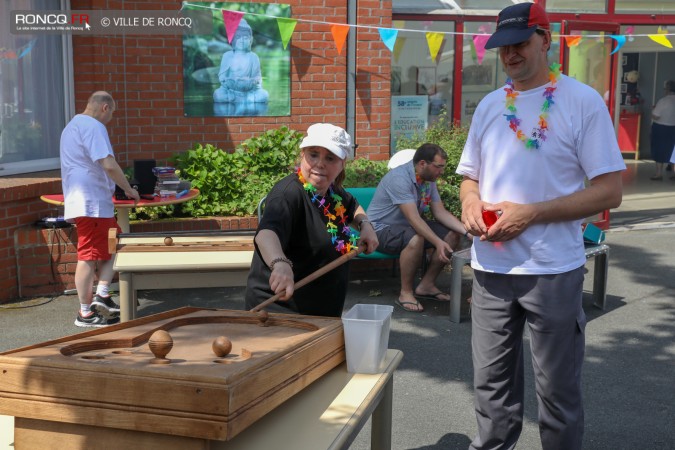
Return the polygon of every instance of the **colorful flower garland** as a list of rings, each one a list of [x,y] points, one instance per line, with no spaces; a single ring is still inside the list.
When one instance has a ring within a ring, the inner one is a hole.
[[[529,139],[519,127],[521,120],[517,116],[517,110],[515,106],[515,101],[519,93],[515,91],[513,83],[510,77],[507,81],[507,87],[503,89],[506,91],[506,109],[510,112],[504,115],[509,123],[509,127],[516,133],[517,138],[525,143],[526,149],[539,149],[541,144],[540,141],[545,141],[548,128],[547,118],[549,109],[554,103],[553,98],[557,82],[560,77],[560,64],[552,64],[549,68],[549,79],[551,86],[546,88],[543,94],[545,98],[544,102],[541,108],[541,114],[539,115],[538,126],[534,128]]]
[[[420,191],[420,205],[418,209],[421,214],[428,212],[430,208],[431,198],[431,191],[429,182],[424,182],[419,175],[416,174],[416,181]]]
[[[316,188],[304,178],[300,168],[297,168],[297,174],[298,178],[304,189],[309,195],[313,204],[315,204],[328,220],[326,227],[328,233],[331,237],[331,241],[335,246],[336,251],[342,254],[348,253],[357,246],[359,236],[348,226],[348,218],[346,211],[342,203],[342,197],[334,193],[332,184],[329,188],[329,196],[320,196],[317,192]],[[334,202],[332,209],[328,197],[332,198]],[[334,221],[339,218],[336,225]]]

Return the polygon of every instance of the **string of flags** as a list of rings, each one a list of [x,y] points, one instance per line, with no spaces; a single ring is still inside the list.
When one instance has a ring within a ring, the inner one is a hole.
[[[6,59],[9,60],[17,60],[22,58],[26,56],[30,53],[38,39],[33,39],[28,43],[22,46],[17,49],[9,49],[5,47],[0,47],[0,60]]]
[[[383,43],[397,59],[405,41],[404,37],[398,37],[399,31],[425,33],[427,44],[432,61],[435,61],[441,48],[446,35],[460,35],[471,36],[479,65],[481,64],[486,51],[485,45],[490,35],[482,26],[481,34],[462,32],[445,32],[416,30],[400,28],[387,28],[336,23],[302,19],[282,18],[263,14],[237,11],[217,8],[184,2],[184,6],[209,9],[222,12],[224,24],[228,40],[230,44],[241,20],[246,14],[276,19],[284,49],[286,49],[298,22],[303,22],[324,24],[329,26],[337,51],[341,56],[350,28],[377,29]],[[608,37],[616,41],[616,46],[610,54],[613,54],[620,50],[627,41],[631,41],[636,37],[648,37],[653,41],[667,48],[673,49],[673,45],[667,37],[675,35],[666,28],[658,27],[657,32],[652,34],[633,34],[634,26],[626,28],[626,34],[604,34],[564,35],[553,32],[554,38],[563,38],[568,47],[578,46],[584,39],[603,38]]]

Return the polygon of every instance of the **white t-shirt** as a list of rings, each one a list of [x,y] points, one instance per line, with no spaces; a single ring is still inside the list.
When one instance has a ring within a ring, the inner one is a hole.
[[[599,94],[590,87],[564,75],[559,79],[547,120],[548,131],[539,149],[526,149],[525,145],[510,128],[505,116],[505,91],[500,89],[489,94],[480,102],[474,114],[467,141],[456,172],[478,181],[481,199],[492,204],[504,201],[526,204],[551,200],[583,190],[585,186],[585,178],[591,179],[600,175],[625,169],[608,110]],[[472,249],[472,267],[479,270],[508,274],[554,274],[567,272],[583,265],[585,258],[580,220],[532,225],[516,238],[505,242],[488,242],[475,239]],[[515,103],[517,117],[522,120],[519,127],[528,137],[537,126],[544,100],[543,93],[550,83],[540,87],[519,93]]]
[[[107,218],[114,217],[114,207],[112,201],[115,187],[115,183],[109,177],[98,161],[110,155],[114,155],[105,125],[92,117],[78,113],[67,125],[62,132],[60,144],[60,155],[62,184],[65,201],[64,216],[65,220],[80,217],[98,217]]]
[[[660,99],[657,103],[652,112],[653,118],[653,122],[666,126],[675,126],[675,94],[669,94]]]

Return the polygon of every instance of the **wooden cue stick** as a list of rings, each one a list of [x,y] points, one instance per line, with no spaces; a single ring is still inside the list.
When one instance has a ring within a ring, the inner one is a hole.
[[[341,256],[337,259],[313,272],[301,280],[294,284],[294,289],[298,289],[313,281],[319,277],[339,266],[353,258],[362,252],[363,248],[357,247],[356,249],[351,251],[348,253]],[[285,292],[284,290],[251,309],[250,312],[255,312],[259,311],[265,307],[278,300]]]

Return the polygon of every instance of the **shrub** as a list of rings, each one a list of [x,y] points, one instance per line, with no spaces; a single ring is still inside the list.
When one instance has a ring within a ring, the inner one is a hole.
[[[448,155],[447,165],[443,173],[437,181],[438,190],[445,207],[457,217],[461,219],[461,204],[459,198],[459,189],[462,178],[456,171],[467,137],[468,132],[466,128],[454,125],[448,121],[447,112],[443,111],[438,117],[438,121],[431,125],[422,133],[417,134],[409,138],[402,137],[397,140],[397,149],[416,148],[427,142],[436,144],[442,147]]]
[[[376,187],[380,180],[387,172],[387,161],[376,161],[360,158],[349,161],[348,162],[345,169],[346,175],[344,183],[344,187]]]
[[[233,153],[228,153],[209,144],[203,145],[197,144],[191,149],[174,157],[172,161],[183,179],[191,181],[192,186],[200,190],[200,196],[190,202],[181,205],[184,214],[193,217],[216,216],[241,216],[253,214],[259,201],[271,188],[279,180],[288,174],[296,164],[300,141],[303,135],[286,127],[282,127],[244,141]]]

